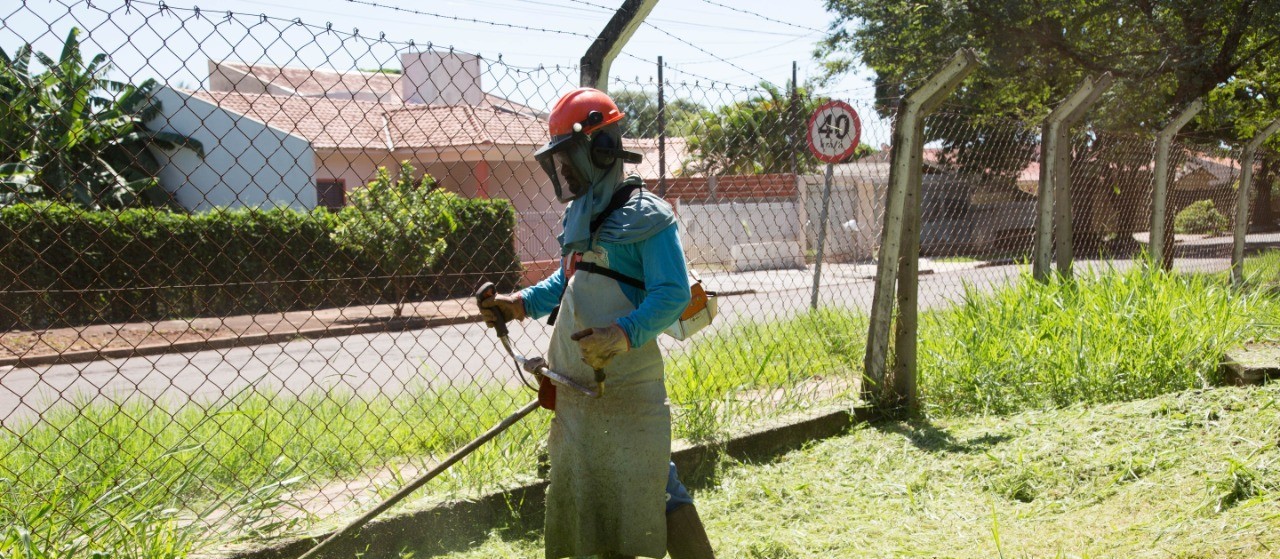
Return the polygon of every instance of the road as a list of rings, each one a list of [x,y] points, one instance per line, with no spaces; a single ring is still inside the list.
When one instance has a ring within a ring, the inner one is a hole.
[[[78,408],[101,400],[144,402],[174,406],[190,402],[217,402],[251,388],[257,391],[299,395],[321,390],[347,390],[363,395],[393,395],[411,387],[477,386],[516,382],[514,368],[490,331],[478,322],[413,331],[360,335],[186,353],[104,360],[95,362],[0,370],[0,424],[18,431],[52,410]],[[755,292],[723,298],[715,328],[723,329],[743,321],[768,321],[790,316],[809,308],[812,271],[800,270],[707,274],[703,278],[714,290]],[[985,291],[1008,282],[1022,272],[1017,265],[977,267],[976,263],[923,262],[920,285],[921,309],[934,308],[960,299],[966,285]],[[869,312],[873,291],[874,265],[826,264],[823,275],[820,305]],[[512,326],[512,340],[519,351],[538,355],[547,344],[551,329],[539,320]],[[1226,259],[1178,260],[1179,269],[1200,271],[1226,269]],[[666,350],[679,349],[683,344],[662,336]],[[1104,264],[1122,268],[1133,264],[1129,261],[1114,261]],[[1081,263],[1081,269],[1097,264]]]

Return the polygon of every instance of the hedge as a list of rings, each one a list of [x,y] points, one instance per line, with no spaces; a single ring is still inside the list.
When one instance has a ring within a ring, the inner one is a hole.
[[[387,273],[339,246],[330,236],[342,216],[321,209],[310,213],[287,209],[230,209],[191,214],[151,209],[88,211],[56,203],[18,204],[0,208],[0,325],[11,331],[103,323],[251,314],[393,302]],[[511,289],[518,280],[520,267],[514,249],[515,213],[506,200],[474,200],[450,197],[458,228],[446,237],[447,252],[434,268],[415,275],[414,300],[469,296],[482,278],[498,282],[503,289]]]

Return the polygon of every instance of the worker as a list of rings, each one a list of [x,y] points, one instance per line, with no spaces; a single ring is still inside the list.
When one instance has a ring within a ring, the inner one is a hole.
[[[668,552],[673,559],[710,559],[714,555],[697,511],[670,460],[670,414],[663,377],[664,367],[656,336],[678,319],[690,299],[688,274],[673,209],[661,198],[645,190],[638,175],[623,176],[623,162],[639,162],[641,156],[621,148],[622,113],[607,93],[582,87],[562,96],[549,115],[550,141],[534,155],[549,176],[558,201],[567,203],[559,239],[562,255],[560,268],[542,281],[515,294],[505,294],[483,301],[481,311],[491,328],[500,321],[551,316],[554,324],[547,361],[551,369],[590,386],[602,371],[605,389],[597,400],[574,390],[558,390],[543,378],[539,396],[544,406],[555,409],[549,436],[550,479],[546,497],[545,552],[547,559],[584,556],[661,558]]]

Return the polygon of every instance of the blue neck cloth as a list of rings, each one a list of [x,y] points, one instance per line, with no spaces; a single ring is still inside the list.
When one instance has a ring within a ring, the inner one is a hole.
[[[602,169],[591,163],[586,149],[574,147],[571,156],[573,163],[592,184],[588,192],[568,204],[565,211],[562,233],[558,236],[563,255],[591,250],[593,243],[589,224],[607,208],[614,192],[624,184],[643,184],[640,176],[632,175],[623,180],[623,161],[619,159],[607,169]],[[597,241],[615,244],[628,244],[640,242],[652,237],[676,222],[676,218],[670,205],[656,195],[646,192],[641,196],[633,199],[610,215],[597,232]]]

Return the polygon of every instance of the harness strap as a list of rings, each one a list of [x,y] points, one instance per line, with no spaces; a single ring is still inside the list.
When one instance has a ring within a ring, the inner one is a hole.
[[[629,285],[638,289],[645,290],[646,288],[645,283],[641,280],[626,275],[611,269],[589,262],[580,262],[576,268],[580,271],[585,271],[605,276],[621,283]]]
[[[593,238],[598,230],[613,212],[623,207],[633,199],[639,197],[644,190],[643,183],[626,181],[614,193],[605,209],[589,223],[590,231]],[[584,262],[578,264],[577,268],[602,274],[635,287],[638,282],[640,290],[645,288],[642,282],[600,266]],[[557,305],[548,316],[547,325],[554,325],[561,307]],[[562,289],[561,300],[563,299],[565,291]]]

